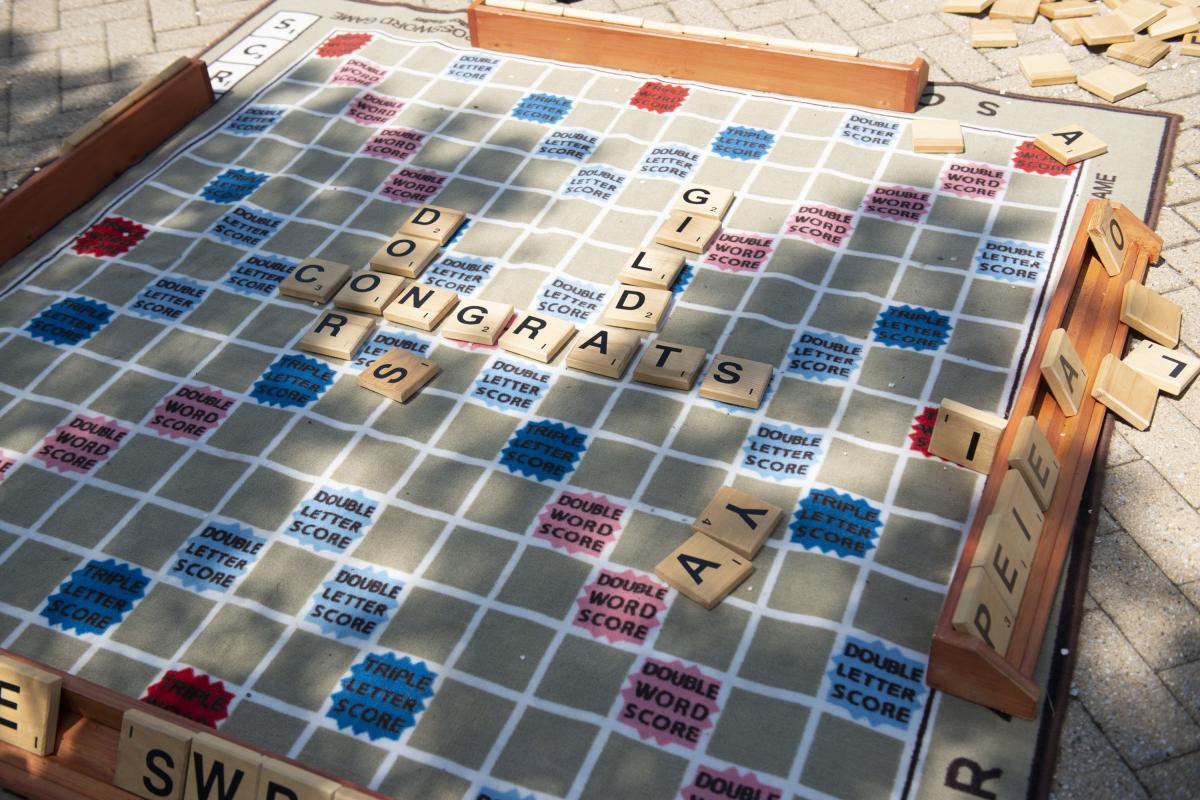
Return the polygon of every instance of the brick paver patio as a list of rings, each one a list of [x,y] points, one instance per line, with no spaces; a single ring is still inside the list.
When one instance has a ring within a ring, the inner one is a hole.
[[[1177,400],[1161,397],[1152,428],[1143,434],[1119,422],[1112,444],[1092,568],[1078,662],[1056,779],[1055,795],[1062,798],[1197,797],[1200,773],[1200,389]],[[61,139],[178,55],[192,55],[257,6],[260,0],[0,0],[0,171],[7,182],[55,153]],[[581,7],[691,24],[759,31],[768,35],[859,45],[866,56],[905,61],[921,54],[931,62],[933,79],[973,82],[989,88],[1094,100],[1075,86],[1031,90],[1017,70],[1017,55],[1059,51],[1065,47],[1044,18],[1031,26],[1019,26],[1020,49],[973,51],[965,36],[969,18],[940,13],[938,0],[669,0],[582,0]],[[1123,64],[1148,78],[1150,90],[1123,101],[1123,105],[1176,112],[1184,117],[1158,231],[1165,238],[1164,262],[1151,270],[1148,284],[1184,308],[1183,347],[1200,354],[1200,58],[1180,56],[1178,48],[1150,71]],[[1105,56],[1078,47],[1065,49],[1080,71],[1104,65]],[[465,5],[459,0],[433,0],[426,5],[447,9]]]

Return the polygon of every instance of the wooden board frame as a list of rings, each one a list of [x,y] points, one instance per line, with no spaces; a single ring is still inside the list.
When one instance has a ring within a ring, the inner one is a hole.
[[[1131,281],[1143,282],[1149,264],[1158,260],[1163,241],[1124,206],[1114,203],[1114,213],[1130,240],[1120,274],[1110,278],[1089,238],[1088,227],[1104,201],[1090,200],[1073,241],[1060,282],[1044,320],[1043,327],[1002,436],[977,511],[936,626],[930,653],[927,683],[934,688],[1028,720],[1035,717],[1041,693],[1034,674],[1068,554],[1068,548],[1108,410],[1090,395],[1090,386],[1106,353],[1123,356],[1130,330],[1119,319],[1124,286]],[[1006,654],[1001,655],[977,637],[955,630],[951,621],[985,523],[994,506],[1017,433],[1016,420],[1033,415],[1052,446],[1061,465],[1059,482],[1050,505]],[[1042,379],[1039,366],[1052,330],[1065,327],[1088,372],[1087,388],[1078,416],[1065,416]]]
[[[113,785],[123,715],[127,709],[134,708],[196,733],[206,732],[362,793],[364,797],[388,800],[386,796],[239,739],[227,736],[205,726],[146,703],[134,700],[115,691],[0,648],[1,656],[38,667],[61,677],[63,681],[55,749],[51,755],[42,757],[0,742],[0,785],[34,800],[78,800],[83,797],[99,800],[137,800],[137,796]]]
[[[188,64],[74,147],[64,152],[0,199],[0,264],[6,262],[88,201],[97,193],[195,118],[215,102],[205,62],[194,57]]]
[[[669,33],[595,21],[512,10],[483,5],[483,0],[474,0],[467,10],[472,46],[556,60],[754,90],[909,113],[915,112],[928,80],[928,64],[922,57],[905,64],[811,52],[792,51],[770,46]]]

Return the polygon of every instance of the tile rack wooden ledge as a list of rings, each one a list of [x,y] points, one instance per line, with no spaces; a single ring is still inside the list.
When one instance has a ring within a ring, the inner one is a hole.
[[[73,147],[64,150],[59,156],[0,199],[0,264],[4,263],[45,233],[213,104],[214,97],[205,62],[196,57],[183,66]]]
[[[896,111],[914,112],[928,82],[928,63],[922,58],[903,64],[812,52],[791,51],[769,46],[670,33],[563,16],[551,16],[484,5],[482,0],[474,0],[468,10],[471,40],[474,47],[727,86]]]
[[[1034,674],[1065,563],[1072,534],[1107,411],[1089,392],[1105,354],[1123,355],[1130,329],[1119,320],[1124,287],[1131,281],[1143,283],[1149,262],[1157,261],[1163,241],[1126,208],[1114,202],[1114,213],[1130,241],[1120,274],[1110,278],[1088,236],[1087,226],[1099,211],[1103,201],[1091,200],[1072,244],[1060,282],[1060,290],[1055,293],[989,473],[980,504],[936,626],[930,653],[927,681],[931,687],[1022,718],[1034,718],[1041,693]],[[1060,479],[1046,517],[1007,651],[1003,656],[975,636],[955,630],[951,621],[987,517],[994,507],[1020,420],[1029,414],[1036,418],[1061,463]],[[1042,380],[1039,366],[1052,330],[1065,327],[1087,369],[1088,383],[1078,416],[1066,417]]]
[[[135,708],[191,731],[213,733],[235,743],[333,781],[368,798],[386,800],[385,796],[235,738],[225,736],[207,727],[28,658],[0,649],[0,655],[58,675],[63,680],[55,746],[51,755],[41,757],[6,743],[0,743],[0,785],[33,800],[137,800],[137,796],[113,785],[123,715],[127,709]]]

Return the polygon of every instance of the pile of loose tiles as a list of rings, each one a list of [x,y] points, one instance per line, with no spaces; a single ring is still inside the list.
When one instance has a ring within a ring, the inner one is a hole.
[[[1179,53],[1188,56],[1200,56],[1200,0],[1163,0],[1162,4],[1148,0],[1104,0],[1103,4],[1084,0],[1057,0],[1053,3],[1034,0],[944,0],[943,12],[978,15],[987,12],[987,18],[972,20],[970,25],[971,45],[976,48],[1007,48],[1019,45],[1015,23],[1033,24],[1040,15],[1049,19],[1053,30],[1068,44],[1102,49],[1109,58],[1147,68],[1154,66],[1172,50],[1168,40],[1179,39]],[[1062,53],[1020,57],[1020,69],[1032,87],[1076,83],[1087,91],[1110,102],[1117,102],[1147,88],[1146,80],[1114,64],[1080,76]]]

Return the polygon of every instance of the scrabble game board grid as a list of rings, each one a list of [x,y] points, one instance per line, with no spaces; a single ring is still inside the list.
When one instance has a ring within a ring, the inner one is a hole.
[[[737,665],[744,656],[751,640],[757,620],[756,615],[745,629],[732,665],[721,676],[723,683],[722,695],[727,699],[729,693],[734,685],[749,687],[758,693],[787,699],[804,704],[810,704],[815,709],[819,709],[825,714],[831,714],[850,720],[849,715],[837,708],[823,707],[823,703],[801,695],[797,697],[792,693],[755,683],[737,676]],[[483,686],[490,692],[505,695],[503,687],[493,683],[476,679],[472,676],[457,673],[453,670],[452,665],[456,659],[466,647],[474,628],[482,619],[484,610],[488,607],[500,609],[522,616],[529,617],[530,613],[527,609],[507,606],[493,597],[488,599],[487,604],[479,607],[471,624],[467,631],[463,633],[456,648],[457,652],[449,657],[445,665],[436,665],[442,667],[438,671],[439,676],[453,677],[457,680],[463,680],[469,684],[473,681]],[[411,464],[407,473],[393,485],[402,487],[406,481],[426,454],[438,455],[469,463],[473,463],[484,468],[468,495],[459,507],[460,511],[469,508],[473,497],[477,494],[484,484],[492,469],[497,466],[494,462],[481,459],[471,459],[453,451],[447,451],[425,445],[418,441],[407,440],[403,437],[392,437],[398,442],[404,442],[425,451]],[[550,620],[557,630],[554,645],[549,648],[538,669],[536,677],[527,683],[525,691],[521,693],[510,693],[516,698],[533,707],[544,707],[550,710],[558,711],[562,709],[555,704],[535,698],[531,696],[534,687],[540,684],[541,678],[552,659],[552,653],[556,648],[570,624],[569,620],[556,619]],[[517,544],[517,548],[507,564],[501,580],[497,580],[491,594],[496,595],[502,588],[508,575],[517,563],[527,541],[528,537],[519,532],[514,536],[508,531],[488,526],[482,526],[472,523],[472,527],[484,527],[489,535],[495,535],[514,540]],[[341,426],[350,431],[358,431],[349,443],[343,447],[340,453],[327,467],[323,474],[317,477],[317,482],[313,485],[329,485],[336,465],[342,462],[353,449],[353,444],[365,434],[365,428],[353,425],[343,425],[340,421],[328,419],[322,420],[334,428]],[[414,571],[412,576],[408,576],[406,582],[410,586],[422,586],[421,579],[415,576],[421,575],[449,535],[453,530],[452,526],[455,519],[459,518],[459,514],[443,514],[446,518],[446,526],[435,545],[427,552],[423,564]],[[680,398],[677,393],[666,392],[649,387],[638,387],[638,391],[647,391],[668,396],[675,401],[683,400],[683,407],[675,423],[672,427],[666,447],[670,447],[670,440],[674,439],[691,407],[706,403],[690,396]],[[847,603],[846,618],[842,621],[848,625],[851,621],[851,615],[856,609],[858,597],[861,593],[862,583],[865,576],[872,568],[884,574],[888,574],[888,569],[872,565],[874,550],[858,569],[859,577],[855,584],[854,599]],[[154,497],[158,503],[165,505],[176,505],[184,509],[189,508],[181,504],[174,504],[157,497],[157,491],[170,480],[170,472],[161,477],[157,484],[148,491],[141,493],[135,492],[129,493],[125,487],[114,485],[106,485],[107,489],[119,494],[130,494],[141,497],[139,504],[133,508],[140,508],[150,497]],[[293,626],[299,629],[295,616],[282,614],[252,602],[241,602],[240,598],[235,601],[236,594],[232,594],[228,597],[222,598],[226,604],[242,605],[266,617],[278,616],[278,621],[287,626]],[[602,748],[602,738],[610,734],[612,730],[618,730],[626,738],[632,738],[631,734],[622,729],[617,729],[615,720],[611,719],[611,713],[598,720],[603,732],[594,741],[588,757],[588,765],[594,764]],[[262,457],[246,459],[248,464],[256,468],[268,467],[283,474],[305,480],[315,477],[269,461]],[[599,429],[601,422],[607,415],[618,399],[620,392],[614,391],[610,395],[605,408],[598,419],[594,430],[586,431],[593,442],[600,438],[610,438],[617,440],[630,437],[618,437],[606,431],[602,434]],[[272,662],[285,642],[285,637],[280,635],[270,653],[263,657],[257,667],[254,674],[243,684],[247,687],[252,687],[268,663]],[[743,312],[746,304],[753,295],[753,289],[747,289],[743,294],[737,312],[729,315],[720,337],[721,342],[727,340],[736,322]],[[240,345],[273,353],[277,353],[289,348],[270,348],[240,339],[237,332],[250,324],[251,318],[247,317],[238,328],[226,338],[226,342],[236,342]],[[164,326],[157,336],[148,342],[142,349],[131,361],[136,360],[140,356],[151,351],[156,343],[174,329],[193,332],[197,335],[203,335],[202,332],[189,331],[185,322],[174,326]],[[673,456],[680,457],[684,460],[697,461],[706,465],[725,470],[728,478],[730,473],[737,473],[737,467],[729,464],[687,455],[673,450]],[[266,698],[256,691],[256,700],[260,702],[269,703],[282,710],[302,718],[311,716],[306,709],[301,709],[270,698]],[[816,617],[811,618],[800,615],[795,615],[771,611],[782,618],[811,625],[822,625],[834,630],[838,629],[837,624],[831,625],[826,621]],[[293,752],[300,750],[306,737],[311,735],[319,726],[334,731],[334,726],[322,716],[318,723],[310,722],[304,734],[293,748]],[[174,383],[186,382],[190,377],[184,376],[182,380],[155,370],[149,370],[142,366],[131,365],[131,369],[136,372],[149,374],[156,378]],[[848,400],[857,385],[857,375],[841,390],[843,396],[836,413],[839,416],[844,414]],[[822,715],[815,713],[810,713],[805,732],[805,739],[801,752],[815,734],[817,724]],[[899,480],[900,470],[894,470],[888,490],[889,499],[884,506],[885,517],[890,515],[892,507],[891,499],[894,495]],[[88,400],[79,405],[86,408],[108,388],[110,383],[114,382],[121,373],[118,373],[107,383],[101,385]],[[639,499],[648,485],[654,472],[652,467],[643,473],[641,484],[633,496]],[[445,431],[450,425],[455,416],[447,414],[443,419],[438,431],[430,437],[430,441],[436,441],[441,438],[441,433]],[[777,557],[772,560],[769,575],[766,581],[772,581],[777,578],[783,561],[783,557]],[[215,617],[222,605],[214,604],[204,624],[199,625],[190,640],[194,640],[207,625],[207,623]],[[98,555],[102,553],[104,544],[113,536],[109,535],[92,549],[79,548],[80,553],[84,555]],[[285,439],[290,430],[298,424],[299,415],[295,415],[290,426],[285,426],[274,438],[275,443],[280,442]],[[801,760],[796,759],[792,767],[793,775],[788,775],[790,785],[798,785]],[[208,361],[215,357],[219,350],[214,348],[208,357],[196,364],[191,374],[191,380],[199,372]],[[825,278],[822,284],[810,286],[819,289],[826,286],[836,272],[836,266],[832,263],[825,272]],[[656,513],[669,518],[675,518],[680,522],[686,522],[690,520],[687,514],[669,512],[664,515],[661,510],[656,509]],[[45,544],[52,544],[62,547],[62,542],[54,537],[35,534],[32,538],[39,541],[44,539]],[[702,757],[713,760],[711,756],[706,756],[698,749],[690,754],[690,763],[688,775],[696,762]],[[40,396],[36,396],[39,401],[63,406],[69,410],[74,408],[73,404],[56,402],[56,398]],[[61,504],[65,502],[68,496],[64,495],[60,501],[49,508],[42,517],[42,521],[48,519]],[[454,399],[456,404],[455,411],[464,404],[464,397],[451,392],[441,392],[448,397]],[[223,507],[228,501],[235,490],[231,487],[217,504],[213,506],[213,510]],[[765,614],[765,610],[760,609],[757,604],[746,603],[742,601],[734,600],[733,604],[744,603],[752,615],[761,611]],[[215,456],[217,452],[226,457],[231,456],[227,452],[202,444],[197,450],[208,453],[210,448]],[[796,328],[802,329],[815,310],[817,301],[813,300],[809,304],[804,323]],[[386,408],[386,403],[380,403],[371,415],[371,423],[380,416]],[[345,226],[331,226],[326,242],[331,241],[340,230],[346,230]],[[969,282],[964,279],[956,307],[961,307]],[[926,380],[927,385],[922,395],[927,393],[938,371],[932,368]],[[761,315],[753,315],[768,324],[774,324],[782,328],[791,329],[791,325],[780,325],[768,317]],[[781,277],[774,273],[761,272],[751,276],[750,281],[752,285],[769,273],[772,277]],[[895,571],[893,577],[911,582],[927,583]],[[85,663],[87,658],[98,645],[94,642],[84,656],[77,660],[77,666]],[[895,291],[896,285],[900,281],[901,272],[897,271],[889,291],[889,297]],[[594,380],[589,377],[572,374],[572,377],[578,378],[599,384],[611,385],[611,383],[599,380]],[[665,450],[657,449],[654,456],[655,464],[660,463],[665,457]],[[939,518],[934,515],[930,514],[931,520],[944,524],[957,525],[955,521]],[[386,773],[388,760],[380,766],[375,779],[382,778]],[[596,565],[589,572],[589,577],[593,577],[606,560],[597,560]],[[486,763],[491,764],[495,762],[499,755],[498,748],[494,748]],[[751,416],[756,421],[766,416],[765,407]],[[780,545],[777,541],[772,541],[769,546],[783,552],[789,549]],[[515,726],[520,714],[514,714],[509,717],[509,728]],[[915,245],[918,237],[913,233],[908,244],[908,253]],[[641,651],[650,652],[652,649],[648,643],[637,649],[640,658]],[[640,507],[636,502],[629,505],[630,511],[636,510],[644,510],[648,507]],[[426,514],[432,512],[414,503],[412,508]],[[823,696],[826,687],[827,677],[823,677],[822,687],[817,697]],[[832,141],[827,139],[824,143],[826,156],[832,147]],[[881,159],[876,177],[882,174],[886,159]],[[384,501],[402,505],[400,501],[385,495]],[[350,563],[355,560],[348,556],[344,556],[337,563]],[[407,732],[402,739],[402,746],[406,746],[405,740],[410,737],[416,729]],[[926,588],[936,591],[945,587],[930,583]],[[35,619],[36,615],[29,612],[23,626],[28,625],[30,619]],[[580,771],[580,776],[576,783],[581,782],[589,770],[585,769]],[[898,456],[903,455],[907,458],[907,452],[902,448],[895,448]],[[576,795],[582,790],[582,785],[578,785],[572,788],[572,793]],[[999,204],[994,205],[990,217],[994,219],[998,210]],[[187,642],[179,647],[178,653],[184,653],[189,645]],[[339,118],[331,114],[326,124],[330,125]],[[809,183],[815,178],[817,170],[809,171]],[[486,778],[487,769],[479,771],[479,780]],[[66,291],[49,294],[58,297],[66,296]],[[685,301],[677,301],[677,306],[684,307],[690,305]],[[764,589],[760,589],[762,597],[769,597],[770,593]],[[132,508],[127,514],[125,520],[130,519],[135,512]],[[439,591],[448,591],[444,585],[432,584],[437,586]],[[108,643],[108,634],[102,637],[93,637],[98,640],[103,640]],[[162,661],[162,667],[175,663],[170,660]],[[809,488],[822,485],[817,482],[806,484]],[[431,761],[423,752],[419,757],[427,762]],[[579,714],[578,710],[570,709],[567,714],[575,715]],[[836,424],[831,423],[829,430],[834,431],[838,430]],[[921,654],[909,652],[905,654],[920,658]],[[15,544],[4,555],[5,559],[17,545]],[[177,194],[183,200],[184,194],[175,190],[171,194]],[[113,526],[113,535],[120,529],[121,525]],[[431,387],[430,392],[436,394],[441,390]],[[902,737],[911,743],[912,734]],[[875,442],[865,442],[872,447],[879,447]],[[754,169],[756,173],[763,165],[762,161]],[[592,226],[602,218],[596,215]],[[199,242],[204,239],[202,233],[196,237]],[[365,195],[364,201],[370,197],[370,193],[360,192]],[[238,461],[245,460],[234,454],[233,458]],[[135,427],[144,432],[144,428],[135,423]],[[162,570],[154,575],[162,579]],[[527,418],[538,416],[532,413],[523,417]],[[9,639],[15,639],[18,633],[14,632]],[[464,772],[460,767],[449,771],[453,771]],[[548,206],[543,209],[543,214],[553,206]],[[582,242],[587,236],[580,236],[578,241]],[[831,294],[838,294],[837,290],[830,289]],[[504,121],[502,117],[497,122],[497,126]],[[891,731],[884,730],[879,732],[892,734]],[[783,375],[777,375],[776,380],[781,380]],[[501,259],[501,263],[509,264],[507,260]],[[64,353],[59,360],[64,359],[68,353]],[[478,216],[487,217],[486,211]],[[538,265],[521,264],[522,267]],[[261,303],[261,307],[266,307],[268,303]],[[720,352],[719,346],[712,352]],[[706,667],[710,673],[714,670],[710,667]],[[348,160],[345,166],[349,166],[352,162]],[[10,338],[16,336],[15,332],[10,334]],[[96,484],[105,484],[97,479]],[[278,537],[269,537],[278,542]],[[376,493],[368,492],[373,498]],[[290,639],[291,628],[287,632]],[[132,651],[140,657],[140,652]],[[182,230],[175,233],[187,233]],[[15,401],[10,401],[10,405],[14,405]],[[499,191],[492,199],[499,196]],[[374,234],[378,232],[372,231],[367,233]],[[362,648],[370,647],[369,643]],[[378,434],[372,430],[373,436]],[[822,137],[812,137],[818,140]],[[911,513],[906,508],[905,513]],[[724,688],[727,683],[730,688]],[[394,761],[394,756],[388,761]],[[52,365],[49,371],[54,370]],[[270,447],[263,451],[268,452]],[[244,394],[240,399],[245,399]],[[176,465],[176,470],[181,465]],[[115,648],[120,650],[120,645]],[[484,87],[478,87],[479,91]],[[530,157],[526,156],[526,162]],[[453,590],[447,593],[453,594]],[[504,186],[512,184],[501,184]],[[358,562],[364,564],[368,562]],[[755,581],[755,577],[750,580]]]

